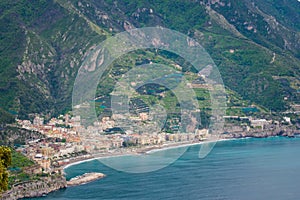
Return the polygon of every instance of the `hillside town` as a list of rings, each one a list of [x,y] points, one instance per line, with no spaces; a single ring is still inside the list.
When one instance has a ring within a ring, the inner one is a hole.
[[[51,119],[45,124],[43,118],[37,115],[32,122],[28,120],[17,120],[18,126],[24,129],[37,131],[43,134],[46,138],[28,141],[23,145],[18,146],[16,151],[20,152],[37,163],[34,168],[29,169],[36,173],[43,171],[48,173],[60,171],[62,170],[61,166],[74,162],[91,158],[94,155],[100,156],[143,152],[146,149],[161,148],[173,145],[192,143],[198,143],[202,141],[209,140],[210,135],[207,129],[196,129],[195,133],[178,133],[154,132],[141,134],[130,131],[127,132],[116,126],[113,117],[104,117],[99,121],[94,123],[93,126],[84,127],[80,121],[80,116],[72,116],[68,114]],[[296,133],[296,129],[292,128],[290,118],[284,116],[283,121],[278,121],[262,119],[258,119],[250,117],[228,116],[224,116],[225,121],[224,132],[218,137],[224,139],[246,137],[263,137],[279,135],[286,136],[292,136]],[[138,125],[147,126],[148,113],[141,113],[134,118]]]
[[[32,123],[28,120],[17,120],[19,126],[25,129],[37,131],[45,135],[46,139],[40,139],[29,141],[25,145],[21,145],[17,150],[38,163],[43,171],[48,172],[59,169],[58,167],[80,159],[86,159],[90,158],[92,154],[102,155],[111,154],[120,154],[136,152],[143,147],[157,147],[157,148],[172,144],[188,142],[191,143],[205,140],[207,136],[207,129],[197,130],[196,133],[183,134],[177,133],[166,133],[164,132],[144,134],[132,133],[126,133],[114,125],[115,121],[109,117],[105,117],[99,122],[95,122],[93,126],[89,126],[86,128],[80,124],[80,116],[75,116],[71,117],[67,113],[66,115],[62,115],[57,118],[52,118],[46,125],[43,118],[38,116],[35,117]],[[135,119],[141,123],[147,120],[145,112]]]

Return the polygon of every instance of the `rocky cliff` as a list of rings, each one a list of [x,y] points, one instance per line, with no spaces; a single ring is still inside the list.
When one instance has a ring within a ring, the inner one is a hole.
[[[44,195],[54,191],[58,190],[67,186],[66,178],[60,175],[56,175],[58,176],[45,177],[35,181],[30,181],[14,185],[11,190],[8,191],[2,194],[1,199],[4,200],[15,200],[23,198],[36,197]]]

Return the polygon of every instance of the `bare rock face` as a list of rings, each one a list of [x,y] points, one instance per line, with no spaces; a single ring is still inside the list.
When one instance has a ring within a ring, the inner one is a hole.
[[[23,198],[35,197],[42,196],[49,193],[66,187],[67,183],[65,177],[64,177],[60,175],[56,175],[58,176],[54,176],[41,178],[41,180],[31,181],[26,182],[14,185],[11,190],[8,191],[2,194],[1,199],[4,200],[15,200]]]
[[[223,134],[222,137],[223,138],[244,138],[248,137],[255,138],[264,138],[277,136],[288,137],[295,137],[299,135],[300,135],[300,132],[297,130],[291,127],[283,127],[272,130],[273,129],[267,130],[259,130],[241,131],[228,131],[227,134]]]

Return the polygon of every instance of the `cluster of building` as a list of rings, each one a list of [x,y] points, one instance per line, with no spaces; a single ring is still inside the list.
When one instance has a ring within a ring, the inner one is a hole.
[[[232,123],[228,123],[227,129],[225,126],[225,132],[226,130],[229,132],[247,131],[251,131],[251,130],[255,131],[259,129],[262,130],[270,130],[280,126],[282,124],[286,124],[290,125],[291,123],[291,119],[288,117],[283,117],[283,121],[279,122],[281,121],[263,119],[259,119],[251,117],[229,116],[223,116],[224,119],[229,121],[230,122],[237,122],[235,126],[231,124],[234,124]]]
[[[67,114],[66,115],[62,115],[57,118],[53,118],[46,123],[42,117],[36,116],[32,122],[28,120],[17,120],[18,124],[23,128],[40,132],[45,136],[45,138],[32,141],[16,149],[35,161],[41,166],[44,171],[50,171],[54,169],[54,166],[58,166],[64,163],[68,162],[68,160],[80,156],[84,156],[88,153],[106,153],[115,152],[134,151],[143,146],[152,145],[161,145],[178,142],[195,142],[205,140],[207,132],[207,129],[198,130],[194,133],[176,133],[152,132],[140,134],[133,129],[129,130],[124,130],[116,126],[116,122],[110,117],[103,117],[100,121],[96,122],[91,126],[85,127],[81,125],[80,116],[71,116]],[[137,126],[148,126],[145,122],[149,118],[147,113],[141,113],[132,119]]]
[[[79,116],[61,115],[57,118],[53,118],[46,123],[42,117],[36,116],[32,122],[28,120],[17,120],[18,124],[23,128],[40,132],[46,137],[39,139],[27,142],[27,144],[16,149],[21,152],[36,162],[41,169],[50,172],[57,169],[57,166],[68,163],[70,159],[74,159],[91,154],[121,153],[138,150],[139,147],[150,146],[157,146],[181,142],[198,142],[206,139],[208,131],[205,129],[197,130],[193,133],[168,133],[160,131],[152,131],[151,127],[154,125],[147,112],[141,112],[134,116],[124,116],[124,115],[108,117],[102,117],[101,121],[94,122],[93,125],[86,127],[81,124],[81,120]],[[281,122],[263,119],[257,119],[250,117],[228,116],[224,116],[225,121],[229,122],[224,126],[224,133],[247,132],[269,129],[271,130],[279,126]],[[119,128],[116,118],[126,118],[130,123],[130,129]],[[290,118],[284,117],[284,123],[291,123]],[[135,105],[139,108],[143,107],[138,104]],[[143,129],[143,133],[138,131]]]

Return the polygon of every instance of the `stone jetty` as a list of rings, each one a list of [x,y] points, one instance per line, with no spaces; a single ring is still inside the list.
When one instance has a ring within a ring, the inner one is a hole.
[[[73,178],[68,181],[67,180],[67,185],[68,187],[73,186],[79,185],[91,182],[105,177],[106,176],[102,173],[86,173],[80,176],[77,176]]]

